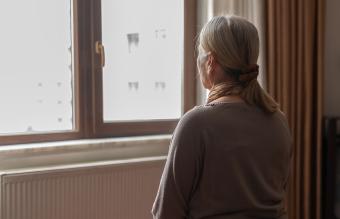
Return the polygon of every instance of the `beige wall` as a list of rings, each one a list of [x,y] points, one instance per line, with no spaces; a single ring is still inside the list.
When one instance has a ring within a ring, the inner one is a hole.
[[[339,14],[340,6],[340,0],[327,0],[326,13],[326,17],[325,54],[325,90],[324,88],[325,101],[324,105],[325,115],[335,115],[340,116],[340,12]]]

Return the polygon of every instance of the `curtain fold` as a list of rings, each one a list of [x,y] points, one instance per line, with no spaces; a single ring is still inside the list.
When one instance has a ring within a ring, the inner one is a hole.
[[[294,141],[294,154],[288,191],[287,204],[290,219],[321,219],[321,161],[322,157],[321,150],[321,133],[323,109],[323,74],[324,70],[323,66],[324,48],[324,13],[325,4],[324,0],[286,0],[284,1],[265,1],[265,8],[266,32],[266,70],[266,82],[268,91],[279,103],[282,110],[286,113],[292,133]]]

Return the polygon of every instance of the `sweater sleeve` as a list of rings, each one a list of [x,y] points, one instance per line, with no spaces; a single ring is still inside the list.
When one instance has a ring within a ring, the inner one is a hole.
[[[197,113],[193,110],[183,116],[176,128],[172,139],[167,159],[156,198],[152,209],[153,219],[183,219],[188,217],[190,200],[195,191],[199,181],[203,157],[203,143],[200,135],[199,120]]]

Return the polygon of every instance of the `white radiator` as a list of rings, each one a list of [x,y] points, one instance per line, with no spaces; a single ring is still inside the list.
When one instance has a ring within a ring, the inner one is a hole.
[[[162,158],[156,158],[128,160],[123,162],[98,163],[94,165],[75,165],[67,167],[25,171],[9,172],[1,174],[1,184],[0,197],[1,195],[0,211],[1,219],[148,219],[152,218],[150,211],[156,194],[164,164],[164,157]]]

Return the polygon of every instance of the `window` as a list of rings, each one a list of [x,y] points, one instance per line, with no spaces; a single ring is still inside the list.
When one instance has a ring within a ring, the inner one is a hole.
[[[14,0],[0,3],[0,24],[2,28],[0,58],[0,100],[2,104],[0,112],[0,144],[9,144],[72,139],[171,133],[181,115],[194,105],[195,75],[194,41],[195,37],[196,4],[194,0],[81,0],[60,0],[56,1],[34,0]]]

